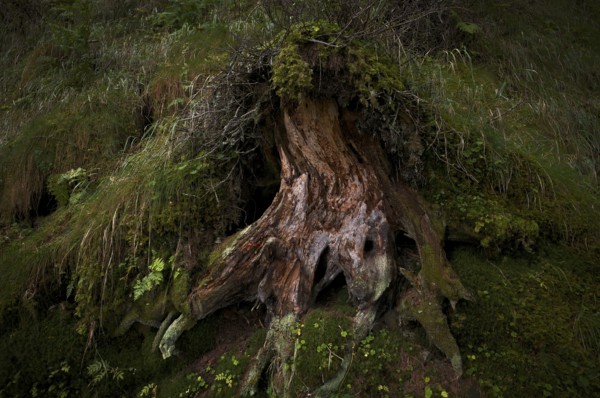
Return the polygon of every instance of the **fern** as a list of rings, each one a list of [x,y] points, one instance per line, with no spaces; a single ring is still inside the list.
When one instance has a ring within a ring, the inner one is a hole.
[[[91,378],[90,385],[94,386],[98,384],[109,377],[116,381],[120,381],[124,379],[126,373],[121,369],[117,367],[112,367],[106,360],[100,359],[101,360],[96,360],[87,367],[87,375]]]
[[[135,302],[143,295],[147,292],[151,290],[155,287],[159,285],[163,282],[163,276],[162,272],[165,267],[165,262],[160,258],[155,258],[152,263],[149,267],[150,273],[141,279],[136,281],[133,287],[133,298]]]
[[[101,381],[104,377],[106,373],[106,362],[98,360],[88,366],[87,369],[88,376],[92,377],[91,384],[94,385]]]

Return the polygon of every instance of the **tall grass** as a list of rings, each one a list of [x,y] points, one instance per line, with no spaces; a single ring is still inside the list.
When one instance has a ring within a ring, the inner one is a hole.
[[[595,39],[600,33],[597,21],[600,16],[600,9],[595,2],[589,1],[573,6],[571,2],[560,0],[546,2],[515,3],[510,7],[478,4],[474,6],[478,13],[482,30],[482,43],[485,47],[478,48],[485,62],[498,71],[499,78],[506,83],[514,95],[521,97],[535,115],[544,139],[551,140],[555,148],[555,155],[598,183],[600,137],[596,133],[600,128],[598,112],[600,101],[597,66],[600,61],[600,47]]]
[[[107,5],[107,1],[92,4],[92,18],[80,56],[62,49],[70,47],[42,38],[30,44],[32,51],[11,64],[8,55],[2,58],[3,65],[10,65],[10,75],[2,75],[2,122],[7,128],[0,137],[0,230],[2,234],[0,263],[5,274],[9,276],[0,301],[0,312],[23,300],[22,292],[28,291],[34,300],[46,286],[59,286],[69,299],[78,301],[78,312],[85,322],[99,319],[119,307],[127,299],[131,285],[145,270],[154,255],[169,259],[187,239],[196,239],[199,248],[210,246],[239,215],[236,199],[240,189],[227,179],[236,163],[229,164],[229,157],[218,158],[215,153],[202,154],[197,136],[186,125],[181,109],[200,99],[196,89],[217,67],[221,68],[225,58],[220,55],[229,35],[222,25],[184,26],[178,30],[153,30],[149,17],[161,9],[146,8],[147,2],[134,9],[135,18],[127,18]],[[63,192],[62,207],[44,219],[34,214],[42,197],[48,196],[48,184],[80,167],[86,180],[79,188],[77,200],[69,200],[70,191]],[[26,230],[16,222],[26,221],[35,227],[33,233],[19,237],[10,231]],[[153,2],[162,8],[167,2]]]
[[[535,218],[547,236],[558,237],[587,246],[595,237],[594,231],[599,227],[598,174],[600,115],[597,111],[600,99],[594,78],[599,57],[587,44],[593,35],[600,32],[592,17],[558,0],[547,6],[514,4],[510,7],[497,4],[478,3],[472,6],[473,13],[466,15],[482,29],[466,36],[464,49],[443,52],[434,57],[405,56],[407,75],[415,91],[435,116],[435,131],[429,139],[429,148],[446,169],[451,181],[460,186],[459,191],[468,186],[477,191],[483,188],[488,195],[500,195],[511,210]],[[568,37],[556,36],[556,29],[567,29]],[[567,24],[580,18],[583,23],[576,28]],[[543,8],[545,16],[536,15]]]

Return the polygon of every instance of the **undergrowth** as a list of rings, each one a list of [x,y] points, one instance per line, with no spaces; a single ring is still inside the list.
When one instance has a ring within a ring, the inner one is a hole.
[[[552,239],[562,239],[585,248],[595,247],[593,232],[597,218],[597,187],[593,176],[582,176],[577,169],[557,155],[556,150],[560,143],[547,136],[546,131],[538,125],[549,116],[534,114],[532,104],[519,97],[510,97],[502,91],[505,84],[499,81],[483,66],[475,66],[467,50],[442,53],[439,59],[423,59],[409,69],[413,88],[430,106],[435,117],[426,141],[427,155],[435,166],[427,170],[425,192],[446,210],[449,219],[468,224],[472,232],[478,233],[482,226],[477,223],[484,219],[500,219],[503,212],[515,214],[531,225],[517,239],[524,239],[534,231],[533,223],[538,224],[541,236]],[[503,238],[502,227],[496,223],[492,223],[497,232],[481,239],[485,247],[491,243],[501,246]],[[494,206],[486,205],[478,211],[475,201],[468,199],[482,197],[485,202],[496,202]],[[472,216],[466,216],[464,209],[468,209]],[[510,223],[520,229],[515,222]]]
[[[484,194],[505,199],[508,210],[538,222],[541,234],[551,239],[563,239],[586,250],[594,250],[598,244],[593,232],[598,226],[598,190],[597,186],[598,138],[593,132],[599,128],[596,68],[598,57],[592,37],[600,33],[597,24],[591,23],[600,11],[592,1],[573,8],[569,2],[557,0],[552,2],[509,3],[501,4],[469,3],[469,11],[458,18],[457,26],[462,32],[463,49],[443,52],[437,57],[411,60],[410,73],[416,92],[431,104],[436,114],[434,136],[429,139],[429,146],[446,169],[441,176],[438,170],[433,178],[434,185],[453,192]],[[474,23],[477,28],[471,31],[460,29],[460,23]]]

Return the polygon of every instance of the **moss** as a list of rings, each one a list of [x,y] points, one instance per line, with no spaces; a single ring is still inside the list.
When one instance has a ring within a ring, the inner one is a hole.
[[[180,312],[185,314],[189,314],[190,309],[189,304],[187,300],[190,290],[191,286],[191,280],[189,272],[185,270],[180,268],[175,271],[172,283],[170,287],[170,296],[174,306]]]
[[[298,102],[306,93],[312,89],[312,69],[302,57],[296,44],[292,43],[282,48],[274,61],[272,81],[278,95],[285,100]]]
[[[208,267],[217,266],[224,260],[231,254],[233,249],[240,238],[252,230],[252,226],[251,225],[224,239],[217,247],[213,249],[209,256],[208,261]]]
[[[294,326],[292,335],[296,342],[296,356],[294,362],[295,374],[291,386],[292,395],[305,394],[313,391],[335,375],[339,369],[346,350],[346,346],[351,338],[351,320],[347,317],[341,317],[330,310],[318,309],[308,312],[301,322]]]
[[[388,97],[392,97],[398,94],[406,88],[402,80],[403,76],[396,64],[391,61],[386,55],[378,53],[375,49],[365,44],[357,44],[350,45],[347,51],[348,61],[348,69],[352,77],[353,84],[358,92],[360,100],[363,105],[378,108],[381,101],[380,99],[383,93]]]
[[[366,107],[378,108],[381,103],[388,105],[405,87],[397,65],[386,55],[369,44],[356,40],[348,42],[338,42],[340,27],[327,21],[318,20],[308,24],[299,24],[292,26],[288,36],[283,39],[281,47],[274,61],[272,82],[277,94],[285,100],[297,102],[305,95],[330,95],[338,98],[342,104],[346,104],[356,97]]]
[[[540,229],[538,224],[534,219],[521,217],[509,204],[504,205],[490,195],[457,193],[452,195],[443,190],[435,196],[435,200],[445,211],[451,223],[467,226],[473,236],[477,236],[482,247],[486,248],[507,249],[521,249],[531,252],[540,234]]]
[[[471,249],[462,248],[452,253],[451,260],[466,285],[475,288],[478,296],[477,302],[459,304],[459,310],[451,319],[452,332],[456,336],[466,358],[465,369],[467,375],[475,376],[490,394],[499,396],[566,395],[586,395],[597,389],[598,373],[595,364],[598,353],[588,345],[583,344],[582,336],[597,335],[600,325],[592,316],[583,335],[573,328],[580,316],[597,307],[593,292],[598,282],[597,274],[586,265],[589,260],[580,257],[569,249],[558,247],[548,247],[533,261],[523,258],[507,257],[492,261]]]

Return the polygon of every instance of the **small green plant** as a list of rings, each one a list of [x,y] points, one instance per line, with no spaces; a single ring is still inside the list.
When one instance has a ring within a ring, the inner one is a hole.
[[[48,190],[55,198],[59,206],[63,207],[64,206],[76,204],[80,201],[85,194],[89,181],[88,173],[85,169],[78,167],[80,168],[72,169],[64,173],[50,176],[48,180]]]
[[[367,337],[362,340],[360,346],[360,350],[363,356],[366,357],[370,356],[375,354],[375,350],[371,348],[371,343],[376,338],[371,334],[370,333]]]
[[[207,389],[209,385],[201,375],[193,373],[191,373],[185,376],[188,383],[185,390],[179,393],[178,397],[183,398],[192,397],[202,390]]]
[[[333,363],[338,361],[342,362],[343,358],[340,354],[341,354],[340,346],[331,342],[326,343],[321,343],[316,349],[317,353],[321,355],[321,362],[318,369],[330,371]],[[336,363],[337,366],[340,363]]]
[[[478,33],[481,29],[476,23],[472,23],[461,21],[456,25],[459,30],[464,33],[471,35]]]
[[[389,392],[390,392],[390,388],[386,385],[384,384],[381,384],[377,385],[377,390],[379,393],[381,397],[389,398],[390,397]]]
[[[425,375],[424,380],[425,385],[423,391],[423,396],[426,398],[438,397],[447,398],[449,397],[449,393],[437,383],[432,383],[431,377]]]
[[[165,268],[165,263],[163,259],[159,257],[155,257],[153,261],[149,267],[149,273],[141,279],[136,281],[133,287],[133,298],[135,302],[143,295],[158,286],[163,282],[163,271]]]
[[[193,26],[207,20],[211,9],[214,11],[215,0],[170,0],[163,11],[155,13],[148,18],[151,24],[156,28],[164,28],[172,30],[180,29],[186,25]]]
[[[433,391],[431,387],[429,386],[425,386],[424,391],[424,397],[427,398],[432,398],[433,394]]]
[[[140,391],[138,395],[138,397],[142,398],[146,397],[151,398],[156,398],[157,394],[158,385],[157,384],[152,382],[144,386]]]
[[[234,378],[234,377],[229,370],[220,373],[216,375],[215,376],[215,384],[217,385],[217,389],[220,391],[222,387],[218,385],[222,383],[230,389],[233,388]]]
[[[34,384],[31,388],[30,393],[32,397],[49,397],[66,398],[71,396],[72,389],[70,386],[71,368],[67,361],[63,361],[58,368],[52,370],[48,376],[48,381],[43,386],[37,383]]]
[[[123,380],[125,376],[125,371],[117,367],[113,367],[106,361],[102,359],[98,359],[91,363],[86,369],[88,377],[90,377],[90,385],[93,386],[97,385],[102,382],[105,382],[109,379],[118,382]]]

